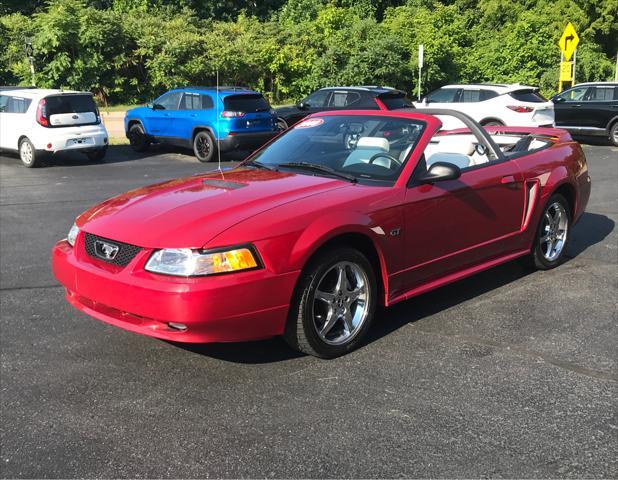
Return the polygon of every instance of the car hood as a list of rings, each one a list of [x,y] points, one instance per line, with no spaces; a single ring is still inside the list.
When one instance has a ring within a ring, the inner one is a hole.
[[[179,179],[137,189],[112,198],[88,210],[78,217],[77,224],[84,231],[106,238],[149,248],[164,248],[175,247],[200,248],[223,231],[248,218],[293,201],[310,196],[349,186],[347,182],[336,179],[244,167],[240,167],[230,171],[216,172]],[[239,243],[252,239],[238,239]]]

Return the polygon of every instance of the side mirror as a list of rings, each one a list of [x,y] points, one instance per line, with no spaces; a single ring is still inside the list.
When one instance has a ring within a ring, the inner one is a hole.
[[[430,101],[428,97],[424,97],[422,100],[423,105],[427,105],[431,102]]]
[[[154,109],[154,106],[152,102],[150,102],[146,104],[147,108]]]
[[[417,180],[421,183],[429,183],[431,184],[437,182],[458,179],[461,175],[461,171],[459,167],[451,163],[445,162],[436,162],[431,165],[427,172],[421,175]]]
[[[486,145],[480,143],[475,145],[475,150],[478,155],[483,155],[487,154],[487,149]]]
[[[159,104],[155,103],[154,103],[152,107],[153,110],[165,110],[165,107]]]
[[[565,101],[565,98],[557,95],[553,97],[552,100],[555,103],[561,103]]]
[[[303,110],[304,110],[308,109],[310,105],[304,102],[305,101],[301,101],[297,103],[297,105],[298,109]]]

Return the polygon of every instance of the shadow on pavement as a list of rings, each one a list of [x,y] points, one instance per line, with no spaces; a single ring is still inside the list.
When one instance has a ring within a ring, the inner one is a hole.
[[[573,139],[582,144],[594,145],[599,146],[613,146],[608,137],[602,136],[589,136],[577,135],[573,134],[572,137]]]
[[[570,240],[566,256],[570,258],[574,258],[583,252],[589,247],[602,241],[615,229],[615,222],[606,216],[594,213],[584,212],[577,223],[573,228],[573,233]]]

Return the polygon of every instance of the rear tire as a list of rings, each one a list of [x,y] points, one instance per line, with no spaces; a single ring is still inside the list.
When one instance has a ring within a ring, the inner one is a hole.
[[[563,196],[559,194],[554,194],[549,199],[542,213],[534,240],[534,244],[531,253],[531,259],[534,267],[541,270],[546,270],[554,268],[560,264],[564,259],[570,237],[571,217],[569,204]]]
[[[108,146],[103,146],[105,147],[98,148],[94,150],[84,152],[85,154],[91,161],[96,162],[102,161],[107,152]]]
[[[23,138],[19,144],[19,155],[22,162],[27,168],[35,168],[41,166],[42,162],[46,155],[46,152],[41,151],[37,151],[31,141],[27,138]]]
[[[196,133],[193,140],[193,148],[194,154],[199,161],[204,163],[212,161],[214,159],[216,151],[216,146],[213,138],[208,131],[203,130]]]
[[[277,127],[280,132],[287,130],[289,128],[288,124],[283,118],[279,117],[278,117],[276,121]]]
[[[374,272],[369,261],[362,253],[352,248],[340,247],[327,250],[315,256],[306,267],[301,275],[293,297],[284,337],[287,343],[296,350],[321,358],[333,358],[346,354],[360,345],[369,329],[374,316],[377,302],[377,285]]]
[[[145,151],[149,148],[150,144],[144,131],[143,127],[139,124],[133,124],[129,129],[128,136],[130,144],[132,148],[135,152],[141,153]]]
[[[618,121],[616,121],[611,127],[610,129],[609,138],[610,141],[613,145],[618,147]]]

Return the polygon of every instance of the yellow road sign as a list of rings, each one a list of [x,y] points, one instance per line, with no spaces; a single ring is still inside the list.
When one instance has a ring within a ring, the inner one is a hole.
[[[566,61],[570,60],[579,42],[579,37],[570,21],[566,27],[561,37],[559,42],[559,46],[563,54]]]
[[[560,67],[560,74],[559,81],[562,82],[568,82],[572,81],[573,78],[572,73],[573,62],[567,61],[563,62],[561,62]]]

